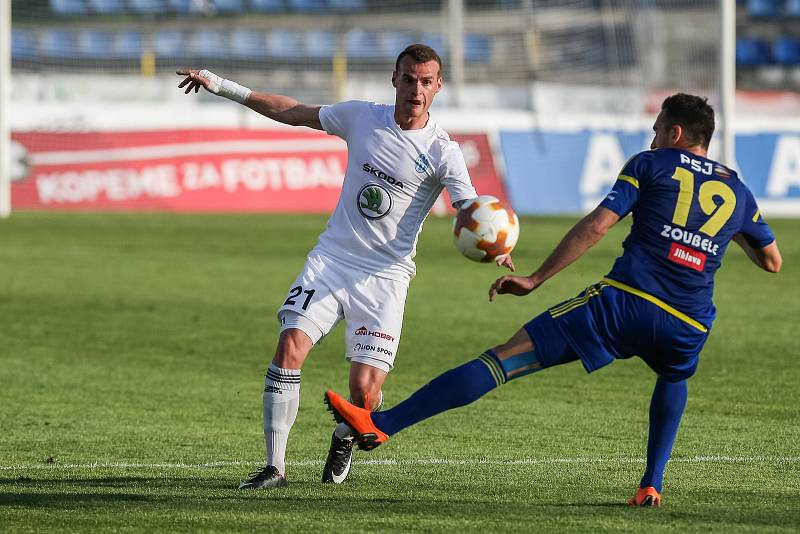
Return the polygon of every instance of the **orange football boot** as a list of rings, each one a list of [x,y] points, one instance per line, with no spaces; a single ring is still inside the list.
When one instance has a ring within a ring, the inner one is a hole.
[[[661,497],[659,492],[652,486],[641,488],[639,488],[633,498],[629,500],[627,504],[630,506],[647,507],[656,507],[660,508],[661,504]]]
[[[389,436],[376,427],[371,418],[371,411],[352,404],[331,390],[325,392],[324,400],[337,422],[342,422],[348,425],[354,431],[356,441],[360,449],[367,451],[375,448],[389,439]]]

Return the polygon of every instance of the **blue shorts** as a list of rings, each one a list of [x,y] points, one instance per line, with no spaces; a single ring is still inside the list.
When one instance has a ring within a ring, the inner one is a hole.
[[[523,326],[533,341],[537,357],[544,368],[580,358],[587,372],[592,372],[618,359],[640,356],[661,378],[672,382],[687,379],[693,375],[697,367],[699,354],[708,337],[708,332],[703,332],[641,297],[601,282],[588,288],[576,297],[551,308]]]

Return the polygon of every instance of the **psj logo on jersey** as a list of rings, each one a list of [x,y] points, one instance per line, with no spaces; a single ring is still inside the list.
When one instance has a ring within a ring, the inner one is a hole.
[[[700,172],[707,175],[711,175],[713,171],[713,164],[707,161],[705,162],[691,158],[685,154],[681,154],[680,159],[681,163],[690,165],[692,169],[696,172]]]

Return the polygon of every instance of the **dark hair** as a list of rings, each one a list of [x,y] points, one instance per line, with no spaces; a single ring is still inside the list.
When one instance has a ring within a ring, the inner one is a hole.
[[[424,63],[432,60],[437,62],[439,66],[439,74],[441,77],[442,65],[442,60],[436,51],[432,48],[426,45],[417,43],[407,46],[398,56],[396,62],[395,71],[399,70],[399,64],[402,59],[407,56],[411,58],[417,63]]]
[[[686,134],[688,142],[692,145],[699,145],[707,149],[714,132],[715,126],[714,110],[708,103],[706,98],[682,93],[678,93],[668,97],[663,101],[661,109],[665,127],[670,128],[675,125],[680,125]]]

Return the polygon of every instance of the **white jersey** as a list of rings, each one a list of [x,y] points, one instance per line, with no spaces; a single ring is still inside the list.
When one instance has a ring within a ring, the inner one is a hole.
[[[347,266],[387,278],[406,281],[415,275],[414,258],[418,236],[425,218],[445,186],[453,202],[476,197],[460,147],[431,118],[423,129],[402,130],[394,119],[394,106],[362,101],[350,101],[320,108],[319,117],[324,130],[345,140],[348,146],[348,163],[339,201],[315,249]]]

